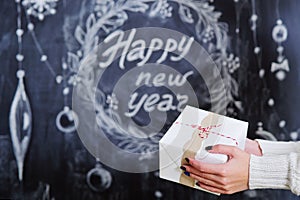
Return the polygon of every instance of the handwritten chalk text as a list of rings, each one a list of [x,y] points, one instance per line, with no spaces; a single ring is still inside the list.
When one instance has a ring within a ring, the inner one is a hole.
[[[104,68],[110,66],[115,59],[117,55],[118,51],[122,51],[121,56],[119,62],[119,66],[121,69],[125,69],[124,63],[127,61],[131,62],[140,60],[137,64],[137,66],[142,66],[148,62],[154,52],[162,51],[161,56],[155,62],[159,64],[165,61],[168,57],[169,53],[173,53],[177,52],[178,55],[169,56],[171,61],[177,62],[184,58],[189,51],[194,39],[192,36],[188,40],[187,37],[183,36],[180,41],[177,41],[173,38],[169,38],[165,41],[160,38],[152,38],[149,44],[147,45],[145,40],[141,39],[134,40],[136,33],[136,29],[132,29],[130,33],[127,38],[124,38],[124,31],[119,30],[114,32],[104,39],[104,43],[110,43],[116,39],[115,44],[113,44],[107,49],[103,52],[102,57],[108,58],[106,59],[108,60],[99,62],[99,67]]]

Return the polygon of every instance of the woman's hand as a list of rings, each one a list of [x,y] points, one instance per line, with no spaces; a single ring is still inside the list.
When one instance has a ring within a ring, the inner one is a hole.
[[[202,163],[194,159],[188,158],[186,159],[189,161],[189,165],[183,165],[181,168],[186,171],[185,174],[197,180],[197,185],[204,189],[214,192],[219,193],[226,194],[230,194],[248,189],[249,175],[249,170],[250,154],[236,147],[224,145],[216,145],[208,152],[211,153],[223,154],[228,155],[229,158],[227,162],[223,164],[212,164]]]

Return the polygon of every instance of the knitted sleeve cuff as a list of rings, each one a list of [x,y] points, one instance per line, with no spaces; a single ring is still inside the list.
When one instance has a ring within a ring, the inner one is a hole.
[[[249,188],[252,189],[266,188],[283,189],[288,189],[288,170],[289,172],[288,165],[287,155],[269,156],[265,156],[261,157],[253,155],[252,154],[250,159],[249,176]]]
[[[274,154],[272,155],[288,154],[291,152],[299,152],[300,154],[300,142],[286,142],[270,141],[257,139],[256,141],[258,142],[262,151],[263,155],[269,155]]]
[[[292,153],[285,155],[273,155],[258,157],[260,156],[251,155],[250,159],[249,174],[249,189],[260,189],[264,188],[277,189],[287,189],[291,190],[294,194],[300,195],[300,172],[298,172],[300,168],[300,154]]]

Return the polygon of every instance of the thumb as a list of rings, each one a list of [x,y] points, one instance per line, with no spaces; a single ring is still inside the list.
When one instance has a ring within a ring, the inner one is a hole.
[[[237,154],[239,150],[238,148],[234,146],[224,145],[219,144],[217,145],[211,146],[207,146],[206,149],[209,153],[224,154],[230,156],[228,157],[233,157],[237,156]]]

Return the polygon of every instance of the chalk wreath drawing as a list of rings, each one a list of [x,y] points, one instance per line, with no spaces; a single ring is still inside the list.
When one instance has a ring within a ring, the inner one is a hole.
[[[73,71],[77,71],[81,63],[89,54],[96,52],[98,43],[100,43],[98,33],[103,32],[108,35],[119,28],[128,20],[128,16],[127,12],[132,12],[144,14],[148,14],[150,17],[154,16],[158,16],[164,19],[172,17],[172,12],[175,12],[170,2],[179,5],[178,13],[182,22],[189,24],[195,27],[196,36],[197,38],[214,60],[222,74],[223,81],[229,90],[226,91],[228,101],[224,104],[220,105],[217,109],[211,111],[219,113],[226,112],[226,107],[233,99],[233,95],[237,95],[237,85],[225,66],[223,61],[227,59],[227,45],[228,41],[227,34],[227,24],[218,21],[222,13],[214,11],[214,7],[205,1],[184,0],[174,0],[170,1],[162,0],[120,0],[116,1],[104,0],[96,0],[94,12],[88,15],[84,28],[78,25],[75,30],[75,37],[81,47],[76,53],[68,52],[68,61]],[[121,123],[121,118],[115,109],[117,109],[119,100],[114,97],[114,94],[106,94],[98,88],[91,87],[98,77],[94,77],[94,70],[102,70],[102,74],[104,70],[97,66],[94,68],[85,68],[85,72],[88,76],[79,78],[81,82],[86,87],[85,94],[81,97],[88,102],[94,102],[97,115],[97,124],[111,137],[120,142],[116,145],[122,149],[130,149],[131,152],[137,152],[142,153],[141,159],[147,158],[147,152],[151,152],[158,149],[158,140],[162,137],[163,133],[155,133],[155,137],[150,137],[146,140],[144,133],[134,126],[130,127],[125,130],[116,125],[116,121]],[[214,99],[211,99],[211,103],[215,103],[219,101],[223,94],[218,88],[214,88],[213,94],[217,94]],[[130,137],[128,132],[133,133],[130,135],[139,135],[142,137]],[[192,16],[192,12],[196,12],[196,17]],[[93,99],[96,92],[96,100]]]
[[[115,40],[105,43],[111,39],[105,40],[99,46],[97,54],[93,53],[85,58],[82,62],[78,74],[84,81],[89,80],[90,75],[99,78],[95,81],[91,81],[92,86],[87,86],[81,83],[74,87],[73,94],[73,108],[79,116],[81,122],[77,130],[80,138],[90,152],[97,158],[101,158],[102,162],[118,170],[135,173],[149,171],[158,169],[157,162],[152,161],[158,156],[151,157],[145,161],[136,163],[140,158],[136,158],[141,154],[136,148],[139,144],[128,141],[126,134],[137,137],[142,141],[151,141],[162,130],[156,128],[160,126],[169,123],[166,119],[167,112],[178,108],[179,103],[175,101],[175,109],[172,99],[175,95],[182,94],[187,95],[190,100],[189,104],[198,106],[198,100],[195,90],[199,90],[199,83],[194,88],[190,84],[190,80],[187,81],[183,76],[189,76],[191,71],[179,72],[180,65],[176,65],[178,69],[162,64],[152,63],[157,57],[153,58],[150,62],[141,67],[137,67],[135,62],[121,77],[115,73],[117,70],[123,72],[122,65],[106,68],[104,75],[102,70],[97,70],[101,62],[106,63],[109,55],[104,55],[103,50],[105,52],[115,45]],[[212,98],[203,96],[205,102],[217,98],[211,92],[217,89],[222,93],[220,101],[223,106],[227,104],[225,89],[220,72],[216,65],[203,47],[198,42],[193,42],[190,51],[183,57],[193,68],[193,73],[200,74],[204,81],[209,93]],[[123,116],[122,121],[115,120],[113,126],[109,127],[105,125],[105,120],[112,122],[114,120],[113,116],[107,116],[113,119],[99,119],[103,126],[98,123],[97,129],[93,129],[97,124],[95,120],[100,118],[96,115],[102,114],[97,107],[106,109],[104,104],[98,100],[101,96],[96,93],[100,90],[95,90],[97,99],[93,102],[89,100],[93,94],[87,94],[86,91],[99,87],[99,79],[101,84],[106,83],[108,87],[104,85],[103,89],[111,93],[111,86],[114,92],[120,100],[118,112]],[[130,29],[124,32],[127,37],[136,32],[137,36],[134,41],[147,41],[146,44],[150,46],[152,41],[166,41],[171,38],[175,41],[180,41],[181,38],[190,38],[180,32],[169,29],[150,27],[143,27],[145,28]],[[143,91],[148,88],[152,91],[151,100],[147,99],[147,104],[143,102],[144,111],[148,116],[140,116],[140,114],[130,118],[124,117],[125,113],[132,110],[129,103],[136,92],[142,92],[143,97],[149,95]],[[153,87],[147,87],[147,81],[143,80],[143,89],[140,86],[139,76],[143,73],[149,73],[157,77],[153,83]],[[179,80],[175,81],[169,82],[162,89],[156,86],[162,84],[162,77],[167,74],[170,75],[175,74],[179,75]],[[168,56],[168,60],[182,58],[183,47],[181,52],[177,50],[172,54]],[[145,126],[135,122],[138,118],[142,119],[143,124],[147,118],[152,120],[146,126],[146,131],[143,130]],[[124,130],[122,139],[117,144],[115,135],[120,130]],[[215,110],[220,107],[214,103],[211,103],[211,110]],[[124,54],[121,52],[115,56],[116,60],[121,61],[118,57]],[[155,55],[164,54],[164,48]],[[163,109],[168,108],[165,112],[158,108],[160,105]],[[86,72],[90,68],[94,69],[92,73]],[[172,95],[164,90],[166,88],[173,93]],[[158,151],[146,152],[152,154],[157,154]],[[106,133],[107,128],[111,128],[109,134]],[[125,67],[128,69],[130,63],[127,62]],[[114,78],[118,80],[116,84],[112,81]],[[122,142],[129,142],[119,147]],[[154,127],[155,131],[149,129]],[[172,111],[170,114],[177,114]],[[198,76],[193,78],[197,80]],[[127,128],[122,129],[122,126]],[[149,137],[146,136],[150,133]]]
[[[56,10],[57,2],[60,0],[23,0],[21,4],[25,7],[27,14],[38,18],[38,19],[42,21],[47,15],[52,15],[56,14]],[[20,2],[22,0],[15,0]]]

